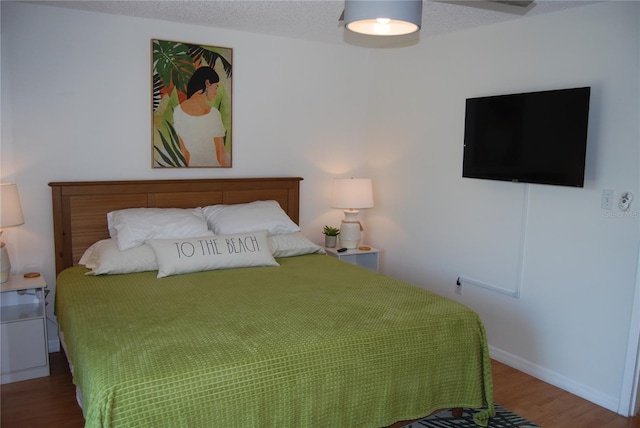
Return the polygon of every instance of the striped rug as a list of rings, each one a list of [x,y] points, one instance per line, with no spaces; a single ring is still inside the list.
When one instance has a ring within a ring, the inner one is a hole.
[[[404,426],[403,428],[475,428],[479,427],[473,422],[473,414],[478,410],[464,409],[462,418],[457,419],[453,418],[450,410],[444,411]],[[539,428],[537,425],[519,416],[507,409],[495,403],[496,416],[490,419],[487,428]]]

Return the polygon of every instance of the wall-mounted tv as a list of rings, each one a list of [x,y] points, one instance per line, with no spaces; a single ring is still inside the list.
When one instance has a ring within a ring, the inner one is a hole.
[[[463,167],[462,177],[567,186],[584,187],[584,178],[590,94],[590,87],[575,88],[474,98],[466,99]]]

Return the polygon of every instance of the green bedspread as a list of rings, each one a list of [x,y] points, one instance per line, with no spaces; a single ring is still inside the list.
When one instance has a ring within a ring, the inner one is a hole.
[[[422,289],[320,254],[279,259],[280,267],[234,269],[195,273],[156,279],[156,272],[92,277],[80,266],[67,269],[57,277],[56,313],[74,371],[74,382],[82,390],[86,427],[279,427],[331,427],[342,428],[387,426],[398,420],[417,418],[441,408],[470,407],[492,409],[491,369],[484,328],[476,313],[462,305]]]

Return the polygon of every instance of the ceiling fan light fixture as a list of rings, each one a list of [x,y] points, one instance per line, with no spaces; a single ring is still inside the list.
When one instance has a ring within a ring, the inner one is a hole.
[[[420,30],[422,18],[422,0],[345,0],[344,20],[345,28],[353,32],[369,35],[384,36],[389,36],[410,34]]]

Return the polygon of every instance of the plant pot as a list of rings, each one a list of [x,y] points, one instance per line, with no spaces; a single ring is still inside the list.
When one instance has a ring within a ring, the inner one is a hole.
[[[337,236],[333,236],[325,235],[325,247],[330,248],[335,248],[337,243]]]

